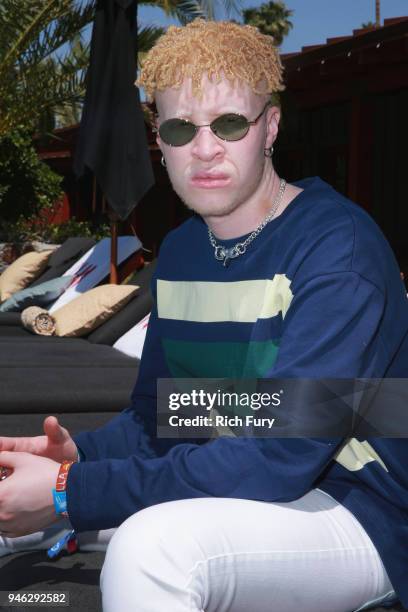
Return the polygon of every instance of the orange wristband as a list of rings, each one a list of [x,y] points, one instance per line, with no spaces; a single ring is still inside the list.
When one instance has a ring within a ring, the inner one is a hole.
[[[72,461],[64,461],[60,466],[55,488],[57,492],[61,492],[66,490],[66,486],[68,473],[71,466],[76,462]]]

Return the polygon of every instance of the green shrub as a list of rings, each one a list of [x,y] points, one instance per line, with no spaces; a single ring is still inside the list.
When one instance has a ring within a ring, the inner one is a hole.
[[[71,236],[88,236],[97,239],[110,235],[110,229],[108,224],[96,226],[92,222],[84,221],[78,221],[74,218],[60,224],[49,222],[61,204],[62,191],[60,186],[62,178],[51,170],[48,166],[39,159],[28,133],[17,130],[0,139],[0,241],[22,244],[36,240],[51,243],[61,243]]]
[[[43,237],[44,242],[61,243],[70,237],[80,236],[85,237],[92,237],[99,240],[110,235],[110,227],[107,223],[96,227],[90,222],[86,221],[77,221],[74,216],[71,219],[60,224],[50,224],[47,228],[48,230]]]
[[[61,198],[62,192],[60,185],[63,178],[55,173],[43,162],[39,158],[33,146],[31,136],[25,132],[17,130],[0,139],[0,234],[4,233],[10,225],[16,222],[22,217],[26,219],[40,214],[43,210],[52,208],[55,202]]]
[[[56,244],[60,244],[70,237],[93,237],[97,240],[110,235],[110,228],[108,224],[104,224],[97,226],[87,221],[77,221],[74,217],[67,221],[57,224],[48,222],[48,215],[41,216],[28,218],[20,217],[16,222],[12,223],[4,224],[3,233],[3,238],[6,242],[17,243],[21,244],[36,241]]]

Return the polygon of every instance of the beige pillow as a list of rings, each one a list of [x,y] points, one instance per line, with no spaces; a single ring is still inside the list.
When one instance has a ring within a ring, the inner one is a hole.
[[[52,252],[51,250],[37,252],[35,251],[24,254],[7,267],[0,277],[0,301],[2,302],[10,298],[16,292],[25,288],[42,273],[46,266]]]
[[[132,297],[140,287],[133,285],[121,285],[109,284],[99,286],[90,290],[53,312],[52,315],[55,320],[56,326],[56,336],[63,336],[77,337],[88,333],[100,325],[122,308]]]

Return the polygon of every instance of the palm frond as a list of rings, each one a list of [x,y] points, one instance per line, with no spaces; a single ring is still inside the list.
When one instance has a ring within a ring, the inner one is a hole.
[[[0,121],[0,135],[11,125],[25,125],[33,129],[37,127],[38,120],[48,112],[63,106],[82,103],[85,93],[85,74],[88,63],[85,56],[74,52],[65,57],[65,61],[50,58],[34,67],[29,67],[23,63],[16,68],[15,75],[15,88],[7,92],[7,99],[14,102],[5,105]]]
[[[235,16],[240,16],[242,11],[242,5],[240,0],[223,0],[223,2],[224,8],[228,18],[232,18]]]
[[[73,10],[50,23],[47,24],[41,32],[40,36],[31,41],[23,55],[25,61],[32,63],[36,63],[50,56],[63,46],[67,44],[84,29],[87,25],[91,23],[94,16],[94,10],[93,1],[83,7],[77,7]]]
[[[94,0],[6,0],[2,0],[0,7],[0,37],[2,44],[0,51],[0,136],[17,125],[32,129],[40,122],[47,123],[44,118],[58,108],[82,103],[85,92],[85,73],[89,63],[89,44],[83,42],[80,31],[92,20],[94,13]]]
[[[175,9],[171,14],[179,20],[181,24],[185,24],[197,18],[213,19],[212,3],[211,0],[183,0],[175,2]]]
[[[138,26],[138,48],[139,54],[146,52],[155,44],[159,37],[165,33],[165,28],[156,26]]]
[[[206,10],[204,10],[201,4],[201,0],[143,0],[141,4],[160,8],[167,16],[174,17],[184,24],[196,18],[200,17],[204,19],[208,17]]]
[[[139,69],[142,64],[147,53],[155,43],[161,35],[162,36],[165,32],[165,28],[160,27],[156,26],[138,26],[138,45],[137,62]]]
[[[0,24],[1,30],[7,38],[7,34],[12,34],[13,38],[5,49],[0,61],[0,78],[22,55],[33,39],[40,36],[45,24],[50,23],[62,13],[63,15],[71,3],[71,0],[44,0],[41,2],[37,0],[30,2],[23,0],[25,6],[21,7],[21,2],[16,3],[11,0],[3,0],[3,9],[6,8],[6,12],[2,11]]]
[[[140,4],[159,7],[169,16],[174,17],[184,24],[196,18],[214,19],[217,10],[223,10],[226,14],[227,18],[231,17],[235,15],[240,15],[242,9],[240,0],[222,0],[221,2],[212,0],[142,0]]]

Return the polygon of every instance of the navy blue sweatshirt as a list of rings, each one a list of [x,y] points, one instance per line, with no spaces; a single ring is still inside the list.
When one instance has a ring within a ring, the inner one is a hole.
[[[156,434],[156,383],[158,378],[181,377],[333,378],[408,377],[408,302],[393,253],[378,227],[366,213],[316,177],[296,183],[303,190],[276,220],[270,222],[242,255],[225,268],[215,258],[204,221],[197,215],[169,234],[163,243],[152,287],[155,303],[148,329],[138,377],[129,408],[100,430],[79,434],[75,439],[84,460],[70,468],[67,487],[68,509],[71,522],[77,531],[115,527],[140,509],[165,501],[212,496],[283,502],[295,500],[317,486],[348,508],[360,521],[377,548],[399,598],[408,607],[408,440],[387,438],[351,439],[329,438],[295,439],[221,437],[214,440],[157,439]],[[234,245],[238,238],[222,242],[227,246]]]

